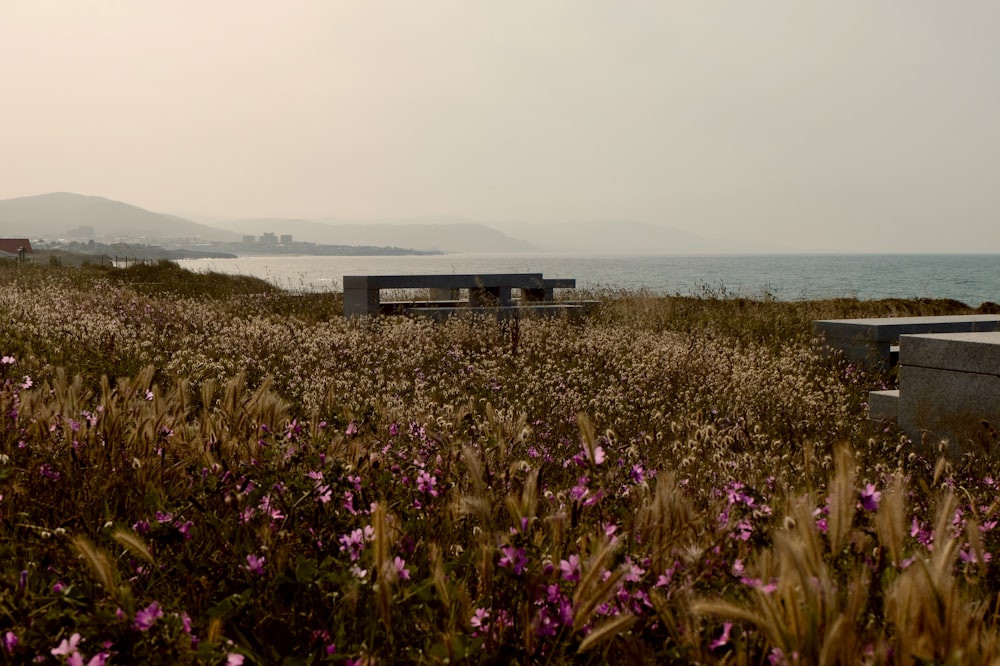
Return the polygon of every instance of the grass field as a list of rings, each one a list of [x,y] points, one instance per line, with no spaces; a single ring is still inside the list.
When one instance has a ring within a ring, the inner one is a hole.
[[[49,663],[382,664],[398,663],[901,664],[989,663],[1000,659],[1000,578],[991,557],[999,548],[996,459],[980,449],[961,459],[944,459],[865,419],[867,390],[893,385],[893,375],[863,370],[822,353],[810,334],[812,319],[975,312],[951,300],[774,302],[707,292],[697,297],[603,292],[599,311],[584,320],[534,319],[503,323],[488,318],[343,320],[340,295],[284,293],[256,279],[193,274],[164,263],[123,268],[0,265],[0,404],[4,424],[0,455],[0,661]]]

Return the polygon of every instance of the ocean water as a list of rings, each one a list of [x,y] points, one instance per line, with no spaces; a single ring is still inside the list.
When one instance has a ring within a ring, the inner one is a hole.
[[[850,296],[864,300],[887,298],[951,298],[975,307],[986,301],[1000,302],[1000,255],[689,255],[469,254],[422,256],[248,256],[231,259],[180,260],[179,265],[192,270],[256,276],[288,290],[341,292],[343,275],[383,274],[541,272],[547,277],[576,278],[578,288],[597,289],[647,290],[660,295],[696,295],[708,292],[753,297],[771,296],[780,300],[803,300]]]

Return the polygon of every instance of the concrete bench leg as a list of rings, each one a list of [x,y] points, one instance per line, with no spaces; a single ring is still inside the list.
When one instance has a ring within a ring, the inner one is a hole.
[[[429,300],[434,301],[454,301],[459,299],[459,289],[443,288],[431,288],[429,291]]]
[[[380,310],[380,301],[379,290],[357,289],[344,289],[344,313],[346,317],[358,316],[375,315],[379,314]]]
[[[497,287],[493,288],[471,288],[469,291],[469,303],[471,307],[490,307],[511,305],[512,301],[512,288],[508,287]]]
[[[523,300],[527,302],[552,302],[554,299],[553,290],[548,288],[533,288],[531,289],[522,289],[521,292]]]

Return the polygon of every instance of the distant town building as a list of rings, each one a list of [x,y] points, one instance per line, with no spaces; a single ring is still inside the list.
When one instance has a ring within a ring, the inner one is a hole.
[[[278,241],[276,234],[272,232],[264,232],[260,237],[260,242],[263,244],[272,245],[276,245]]]
[[[250,245],[254,243],[255,243],[256,239],[253,235],[244,235],[242,241],[245,244]]]
[[[290,234],[284,234],[280,236],[280,243],[283,245],[291,245],[293,242],[293,236]]]
[[[30,240],[26,238],[0,238],[0,257],[11,259],[19,259],[23,260],[26,254],[32,253]]]

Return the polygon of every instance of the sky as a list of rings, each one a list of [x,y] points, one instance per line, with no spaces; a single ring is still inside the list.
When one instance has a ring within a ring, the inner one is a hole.
[[[992,0],[842,0],[838,2],[661,0],[173,0],[4,0],[0,10],[0,199],[63,191],[107,197],[159,212],[216,218],[278,217],[375,219],[440,215],[457,216],[495,225],[627,220],[667,226],[712,238],[782,241],[784,246],[821,249],[1000,252],[1000,4]]]

